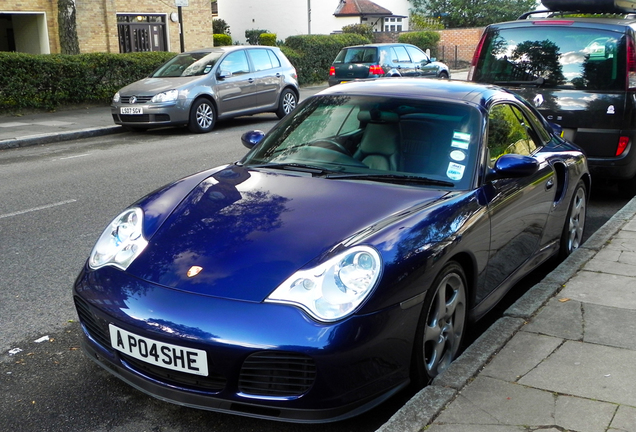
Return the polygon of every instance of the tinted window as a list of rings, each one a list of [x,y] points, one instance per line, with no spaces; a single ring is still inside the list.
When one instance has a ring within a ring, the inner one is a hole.
[[[406,49],[408,52],[412,61],[415,63],[420,63],[426,61],[428,61],[428,58],[426,54],[417,48],[415,47],[410,46],[406,46]]]
[[[372,63],[376,61],[376,48],[361,47],[359,48],[351,48],[344,50],[342,50],[336,58],[334,63]]]
[[[250,49],[249,54],[253,64],[255,71],[260,71],[270,69],[273,67],[269,54],[268,55],[269,50],[261,49]]]
[[[488,147],[490,155],[490,163],[492,167],[495,161],[502,155],[509,154],[531,155],[537,149],[537,145],[528,132],[529,124],[527,120],[518,108],[509,104],[500,104],[493,106],[489,114],[488,127]]]
[[[503,84],[507,82],[544,80],[542,86],[596,90],[622,90],[625,85],[625,39],[623,34],[609,31],[555,25],[549,26],[540,26],[504,29],[495,29],[490,31],[480,54],[479,62],[475,72],[475,80],[479,82],[498,83]]]
[[[233,75],[237,75],[250,72],[249,67],[245,51],[241,50],[230,53],[222,62],[220,66],[220,70],[225,71],[231,72]]]
[[[393,49],[395,54],[394,61],[397,62],[409,62],[411,61],[409,56],[406,50],[403,46],[394,46]]]

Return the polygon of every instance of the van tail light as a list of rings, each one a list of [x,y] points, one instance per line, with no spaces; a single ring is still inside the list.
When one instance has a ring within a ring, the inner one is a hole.
[[[627,85],[628,89],[636,89],[636,47],[633,39],[629,36],[627,44]]]
[[[371,65],[369,68],[369,74],[372,75],[384,75],[384,71],[382,67],[379,65]]]
[[[475,70],[482,51],[485,44],[487,32],[488,28],[483,34],[474,53],[468,73],[467,77],[467,81],[472,81]]]
[[[331,66],[329,72],[329,76],[334,77],[335,75],[335,67],[333,66]]]
[[[629,142],[629,137],[624,136],[620,136],[616,152],[616,156],[619,156],[623,154]]]

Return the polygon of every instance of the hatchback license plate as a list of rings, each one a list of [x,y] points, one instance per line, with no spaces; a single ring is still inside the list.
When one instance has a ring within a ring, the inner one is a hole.
[[[141,107],[121,107],[120,110],[120,114],[133,115],[139,115],[143,114],[143,108]]]
[[[206,351],[191,348],[187,348],[157,341],[134,334],[110,324],[109,329],[111,344],[113,348],[119,351],[144,362],[165,368],[186,373],[204,376],[208,376],[207,355]]]

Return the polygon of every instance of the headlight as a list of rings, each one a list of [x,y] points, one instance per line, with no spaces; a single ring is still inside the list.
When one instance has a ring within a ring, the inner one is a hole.
[[[330,259],[324,263],[312,269],[298,271],[272,292],[265,301],[289,304],[300,307],[316,319],[320,321],[335,321],[343,318],[352,313],[370,294],[380,278],[382,267],[381,258],[375,249],[365,246],[357,246]]]
[[[117,103],[120,102],[120,95],[118,91],[113,97],[112,101],[113,103]]]
[[[111,224],[106,228],[92,250],[89,259],[89,266],[93,269],[97,269],[104,266],[109,265],[125,270],[144,249],[148,243],[142,234],[143,213],[140,208],[132,208],[125,211],[115,218]]]
[[[174,89],[166,92],[163,92],[156,95],[151,99],[151,102],[155,103],[164,102],[169,102],[176,101],[178,97],[178,91]]]

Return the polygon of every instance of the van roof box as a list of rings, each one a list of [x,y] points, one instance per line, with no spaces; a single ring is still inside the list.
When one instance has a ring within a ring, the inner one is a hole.
[[[551,11],[558,12],[572,12],[595,13],[614,13],[619,14],[632,13],[636,13],[636,1],[626,0],[542,0],[542,4]]]

